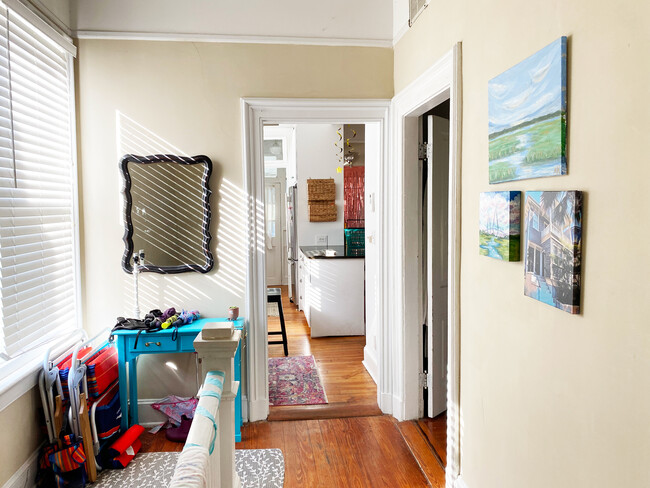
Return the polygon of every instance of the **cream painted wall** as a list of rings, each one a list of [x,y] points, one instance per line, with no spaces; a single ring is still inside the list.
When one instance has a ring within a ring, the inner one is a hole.
[[[646,148],[650,129],[650,3],[631,0],[614,2],[580,0],[460,2],[432,3],[395,48],[395,87],[397,93],[458,42],[462,40],[462,159],[461,370],[462,472],[468,488],[650,487],[650,331],[646,307],[650,301],[648,239],[650,172]],[[573,316],[523,296],[523,264],[500,262],[478,255],[478,201],[481,190],[531,190],[579,189],[585,191],[583,258],[583,314]],[[562,35],[569,35],[569,176],[489,185],[487,169],[487,81]]]
[[[242,184],[240,97],[391,98],[393,91],[392,50],[376,48],[345,48],[271,45],[80,40],[78,61],[78,97],[79,123],[84,323],[91,334],[114,324],[117,315],[132,315],[132,280],[119,266],[123,251],[120,196],[121,180],[117,165],[119,157],[126,152],[170,152],[208,155],[215,165],[210,184],[212,191],[212,247],[216,262],[213,271],[205,275],[194,273],[167,276],[145,273],[141,275],[141,311],[172,306],[199,309],[204,316],[223,317],[229,305],[244,306],[246,230]],[[181,372],[177,378],[163,364],[169,357],[143,361],[139,385],[141,398],[158,398],[174,391],[187,392],[184,376],[194,377],[192,358],[178,357]]]
[[[1,411],[0,416],[0,487],[4,485],[32,454],[44,439],[39,426],[44,423],[39,410],[41,403],[38,388],[36,387]]]

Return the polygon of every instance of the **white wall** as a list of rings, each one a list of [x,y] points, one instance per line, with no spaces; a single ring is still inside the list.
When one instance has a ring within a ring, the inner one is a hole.
[[[389,1],[361,0],[350,1],[342,0],[332,0],[328,2],[306,2],[302,0],[251,0],[243,1],[221,0],[187,0],[180,2],[173,0],[114,0],[108,1],[86,0],[72,0],[73,18],[73,28],[82,31],[96,31],[222,35],[295,37],[375,40],[383,40],[388,46],[392,38],[392,5]]]
[[[298,185],[297,220],[298,224],[298,245],[303,246],[309,246],[316,245],[316,235],[328,235],[328,245],[343,245],[344,241],[343,173],[337,173],[336,168],[341,164],[337,158],[337,148],[335,144],[339,139],[336,130],[342,129],[342,125],[322,124],[298,124],[296,128],[296,162]],[[333,178],[336,185],[337,220],[333,222],[309,222],[307,198],[307,182],[309,178],[317,179],[326,178]]]

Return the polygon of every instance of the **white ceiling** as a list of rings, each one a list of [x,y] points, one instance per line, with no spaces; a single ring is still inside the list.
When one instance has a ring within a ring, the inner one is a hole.
[[[304,0],[185,0],[181,2],[175,0],[71,0],[71,27],[83,37],[104,34],[169,34],[184,35],[275,38],[309,38],[315,40],[349,41],[353,44],[391,45],[393,36],[393,0],[330,0],[326,1]]]

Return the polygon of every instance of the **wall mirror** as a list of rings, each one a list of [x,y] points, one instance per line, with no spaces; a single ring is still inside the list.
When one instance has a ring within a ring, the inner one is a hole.
[[[124,239],[125,249],[122,261],[122,268],[130,274],[133,270],[133,253],[143,249],[145,253],[145,264],[138,270],[162,273],[176,273],[194,271],[205,273],[212,268],[214,261],[209,246],[211,238],[209,229],[211,216],[209,201],[210,194],[209,181],[212,170],[212,161],[206,156],[183,157],[172,155],[139,156],[128,154],[121,159],[120,167],[124,180],[125,211],[124,215],[125,229]]]

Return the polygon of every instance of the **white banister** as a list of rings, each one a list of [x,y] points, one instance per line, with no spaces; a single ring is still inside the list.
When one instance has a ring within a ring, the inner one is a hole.
[[[241,482],[235,470],[235,421],[234,402],[239,386],[239,382],[234,381],[234,358],[242,333],[227,322],[208,323],[193,343],[201,365],[203,384],[198,405],[185,447],[179,458],[170,487],[177,488],[240,488]],[[208,339],[210,338],[222,336],[217,339]]]

